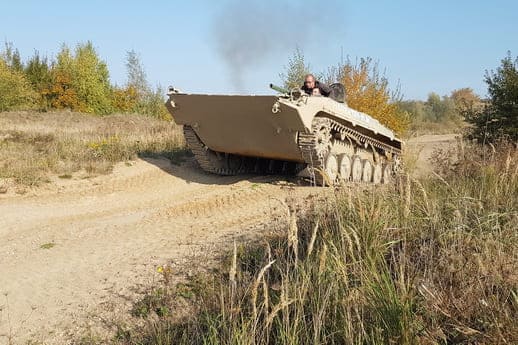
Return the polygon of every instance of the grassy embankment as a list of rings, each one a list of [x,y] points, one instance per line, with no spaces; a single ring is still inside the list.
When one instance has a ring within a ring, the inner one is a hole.
[[[77,113],[61,112],[38,113],[34,112],[0,112],[0,192],[5,192],[10,188],[21,193],[28,187],[38,185],[47,181],[52,174],[63,178],[86,177],[109,173],[112,169],[115,163],[131,160],[138,156],[163,156],[176,161],[186,154],[181,128],[173,123],[145,116],[133,115],[111,115],[102,117]]]
[[[131,328],[119,327],[114,343],[121,344],[518,344],[518,338],[518,150],[504,145],[495,152],[474,147],[460,147],[457,164],[447,163],[449,156],[437,157],[437,175],[419,180],[401,177],[397,185],[382,192],[374,189],[353,194],[337,190],[335,200],[329,200],[309,217],[299,220],[292,212],[289,228],[280,230],[278,235],[263,242],[242,246],[231,253],[215,274],[202,275],[185,284],[171,285],[171,268],[160,267],[164,282],[135,304],[134,315],[148,320],[143,327]]]

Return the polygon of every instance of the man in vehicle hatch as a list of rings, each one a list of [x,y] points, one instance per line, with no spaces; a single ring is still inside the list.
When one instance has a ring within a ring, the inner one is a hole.
[[[313,74],[306,74],[304,84],[301,88],[306,94],[311,95],[321,95],[327,97],[331,94],[332,91],[330,87],[316,80]]]

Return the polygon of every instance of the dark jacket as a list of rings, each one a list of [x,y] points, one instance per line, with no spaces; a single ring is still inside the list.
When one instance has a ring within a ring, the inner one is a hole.
[[[322,96],[328,97],[332,91],[330,87],[325,84],[318,82],[320,81],[315,81],[315,88],[318,88]],[[313,93],[313,88],[308,88],[305,84],[300,88],[307,94],[312,95]]]

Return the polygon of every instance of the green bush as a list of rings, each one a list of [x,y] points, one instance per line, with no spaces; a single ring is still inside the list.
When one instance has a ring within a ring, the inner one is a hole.
[[[518,57],[513,60],[509,51],[507,58],[501,59],[501,64],[496,71],[486,72],[485,81],[488,86],[488,92],[490,97],[489,104],[481,111],[471,111],[466,114],[466,120],[473,125],[468,137],[475,139],[483,143],[494,143],[502,138],[516,142],[518,141]]]
[[[51,67],[46,57],[40,57],[39,53],[37,51],[26,64],[24,68],[24,73],[39,97],[38,105],[40,109],[47,110],[50,106],[50,101],[48,96],[52,85],[52,80]]]
[[[25,77],[23,72],[11,69],[4,60],[0,57],[0,111],[23,109],[28,109],[33,107],[37,95],[33,90],[29,81]]]
[[[72,86],[76,89],[79,101],[85,105],[85,109],[87,113],[108,114],[112,112],[111,103],[111,87],[109,79],[109,72],[106,63],[100,59],[91,42],[85,44],[81,44],[76,47],[72,73],[73,75]]]

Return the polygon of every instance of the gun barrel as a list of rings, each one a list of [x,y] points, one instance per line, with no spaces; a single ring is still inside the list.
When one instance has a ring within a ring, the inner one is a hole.
[[[288,90],[281,87],[273,84],[274,83],[270,83],[270,88],[280,93],[289,94],[289,91]]]

